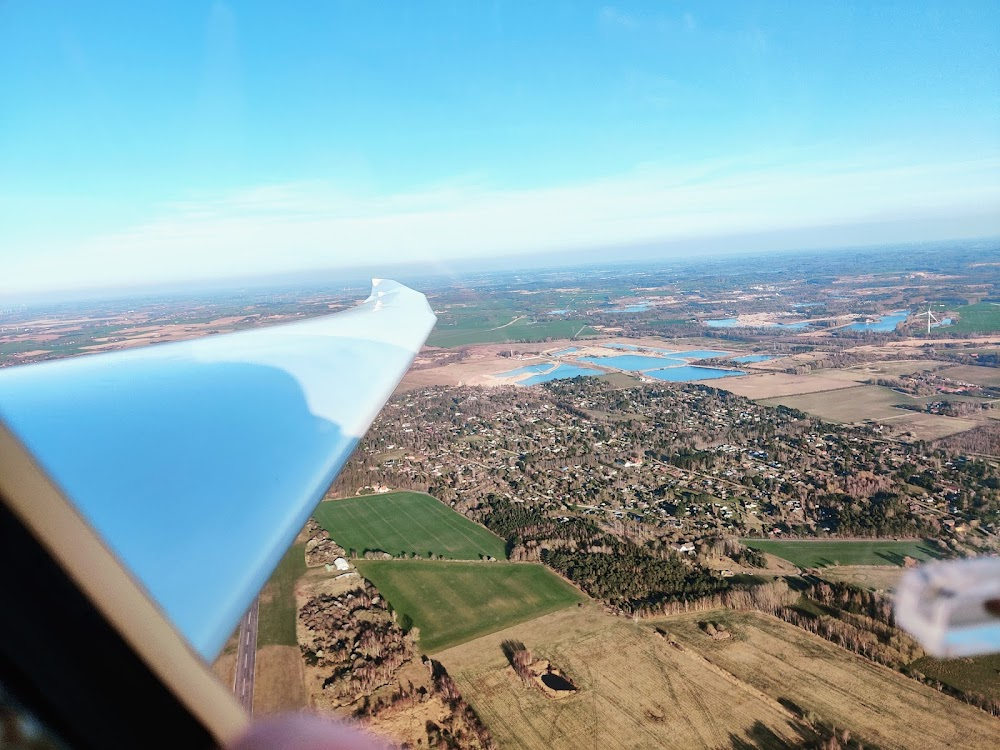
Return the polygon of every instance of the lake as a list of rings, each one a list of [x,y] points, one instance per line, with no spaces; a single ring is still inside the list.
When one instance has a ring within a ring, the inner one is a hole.
[[[760,328],[775,328],[789,330],[800,330],[809,327],[810,323],[807,321],[803,321],[792,323],[783,323],[764,325],[754,325],[743,323],[741,324],[738,318],[728,318],[724,319],[713,319],[704,321],[707,326],[714,328],[730,328],[737,327]]]
[[[772,355],[746,355],[744,356],[733,358],[733,361],[746,364],[747,363],[753,363],[767,361],[777,358]]]
[[[611,348],[632,351],[639,351],[641,350],[655,352],[662,354],[666,354],[670,355],[679,353],[675,350],[669,350],[652,347],[642,347],[634,345],[617,343],[608,343],[601,345],[607,348]]]
[[[608,357],[579,357],[580,361],[592,363],[629,371],[640,371],[684,364],[684,360],[650,356],[628,354]]]
[[[732,352],[717,350],[692,350],[690,351],[682,351],[674,352],[673,356],[682,358],[688,360],[706,359],[720,357],[728,357]]]
[[[876,321],[869,323],[865,322],[855,323],[846,327],[844,330],[859,331],[884,332],[892,332],[902,322],[906,320],[910,312],[909,310],[900,310],[887,315],[880,316]]]
[[[602,371],[564,363],[560,363],[553,371],[543,374],[536,375],[525,380],[518,382],[517,385],[530,386],[553,380],[571,378],[579,376],[583,376],[602,375]]]
[[[510,371],[494,375],[494,377],[503,378],[509,378],[531,373],[539,373],[547,371],[552,367],[554,363],[550,362],[543,363],[520,367],[520,368]]]
[[[665,381],[674,382],[686,382],[735,376],[746,375],[743,371],[685,365],[683,366],[643,372],[644,375]]]
[[[646,302],[636,304],[628,305],[621,308],[608,309],[607,312],[618,313],[632,313],[643,312],[651,308],[650,303]]]

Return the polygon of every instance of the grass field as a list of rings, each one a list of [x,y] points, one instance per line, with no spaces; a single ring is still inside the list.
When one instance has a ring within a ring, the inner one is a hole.
[[[518,317],[514,315],[507,315],[505,319],[494,318],[476,319],[459,319],[454,324],[440,323],[431,333],[427,341],[428,345],[442,347],[454,347],[475,344],[498,343],[526,341],[543,341],[547,339],[566,339],[599,335],[582,320],[553,320],[536,322],[530,317]]]
[[[949,332],[962,333],[971,333],[994,332],[1000,331],[1000,305],[987,302],[981,302],[974,305],[956,308],[955,312],[959,314],[960,318],[956,323],[941,330]]]
[[[721,611],[673,617],[660,621],[677,640],[750,687],[801,711],[812,711],[823,720],[851,731],[856,738],[889,750],[948,748],[1000,748],[1000,721],[977,708],[958,701],[883,666],[877,665],[793,626],[762,614]],[[714,641],[701,631],[697,622],[708,619],[725,623],[734,635],[730,641]]]
[[[797,736],[791,715],[774,700],[724,675],[692,652],[680,651],[655,634],[653,627],[604,613],[597,603],[557,612],[441,652],[436,655],[456,681],[462,693],[485,722],[501,748],[521,750],[622,750],[662,748],[669,750],[763,749],[785,750]],[[521,640],[534,655],[550,660],[578,686],[578,693],[555,701],[535,688],[525,688],[509,666],[500,647],[503,639]]]
[[[292,546],[286,553],[261,592],[258,627],[258,646],[297,646],[296,625],[296,606],[294,594],[294,587],[297,580],[306,571],[305,558],[305,545],[301,543]]]
[[[879,540],[832,540],[812,541],[743,539],[743,543],[787,560],[801,567],[821,567],[839,565],[902,565],[904,555],[920,560],[928,560],[936,557],[937,553],[931,545],[921,540],[903,541]]]
[[[419,644],[422,652],[431,653],[583,601],[584,595],[540,564],[421,561],[388,561],[358,560],[357,566],[360,573],[374,584],[404,620],[408,618],[420,631]]]
[[[771,406],[782,405],[797,409],[829,421],[841,423],[859,422],[866,419],[878,420],[906,415],[904,411],[894,408],[895,404],[912,403],[913,400],[888,388],[871,385],[863,385],[845,389],[765,399],[758,402],[764,405]]]
[[[506,554],[504,540],[426,494],[413,492],[395,492],[321,502],[314,514],[316,520],[341,547],[361,554],[365,550],[381,550],[396,556],[418,554],[426,558],[430,553],[450,559],[477,560],[486,555],[505,560]]]
[[[929,677],[962,690],[983,694],[996,699],[1000,699],[1000,653],[982,657],[945,660],[926,657],[917,660],[909,666]]]
[[[832,566],[823,568],[820,575],[828,581],[848,583],[855,586],[872,590],[891,590],[895,588],[904,572],[902,568],[894,566],[890,567],[883,565],[846,565],[844,566]]]

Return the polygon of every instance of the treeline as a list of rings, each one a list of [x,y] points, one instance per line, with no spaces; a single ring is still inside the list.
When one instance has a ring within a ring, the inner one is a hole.
[[[672,551],[641,546],[630,540],[601,531],[591,520],[577,517],[549,518],[534,508],[491,496],[483,507],[485,511],[478,519],[488,528],[506,539],[510,559],[518,561],[538,560],[575,583],[590,595],[624,612],[631,613],[638,609],[663,602],[699,599],[725,590],[729,584],[700,567],[682,560]]]
[[[564,549],[544,550],[541,556],[544,563],[576,583],[590,595],[604,601],[629,615],[642,608],[670,601],[696,600],[725,590],[728,586],[726,582],[703,569],[689,565],[673,555],[665,559],[658,559],[636,545],[620,543],[607,552],[594,553],[588,551]]]
[[[918,536],[935,532],[923,518],[911,513],[908,502],[902,496],[890,491],[880,491],[868,498],[861,498],[844,495],[830,494],[819,499],[822,516],[840,535],[868,537]]]
[[[727,557],[738,563],[749,567],[762,568],[768,567],[765,553],[758,549],[744,545],[738,538],[730,536],[722,536],[709,541],[708,550],[717,557]]]

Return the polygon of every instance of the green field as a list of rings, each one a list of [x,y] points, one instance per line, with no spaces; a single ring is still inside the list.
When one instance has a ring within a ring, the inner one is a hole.
[[[969,333],[994,332],[1000,331],[1000,305],[988,302],[981,302],[974,305],[956,308],[955,312],[959,313],[960,319],[952,325],[938,330],[942,332]]]
[[[358,571],[375,585],[400,616],[401,622],[419,627],[419,646],[424,653],[432,653],[572,605],[585,599],[584,595],[540,564],[420,561],[390,561],[358,560]]]
[[[1000,699],[1000,655],[995,654],[986,656],[945,660],[930,657],[924,657],[913,662],[908,666],[926,676],[965,691],[977,693],[996,699]]]
[[[415,553],[425,558],[431,554],[450,559],[477,560],[484,556],[491,556],[499,560],[507,558],[504,540],[428,495],[414,492],[394,492],[380,495],[372,495],[327,501],[320,504],[313,516],[339,545],[360,555],[366,550],[380,550],[395,556],[411,556]]]
[[[499,322],[492,320],[480,322],[462,321],[454,325],[437,325],[428,338],[427,345],[442,347],[454,347],[474,344],[520,342],[537,342],[549,339],[566,339],[599,335],[596,331],[588,326],[585,321],[575,320],[557,320],[536,322],[529,317],[514,320],[515,316],[507,316],[506,320]]]
[[[286,553],[261,592],[259,613],[258,646],[276,645],[287,646],[297,646],[296,623],[296,604],[294,594],[295,581],[306,572],[304,544],[294,544]]]
[[[904,555],[920,560],[928,560],[939,556],[933,546],[921,540],[902,541],[882,540],[826,540],[818,541],[742,539],[745,545],[775,555],[804,568],[824,567],[835,565],[902,565]]]

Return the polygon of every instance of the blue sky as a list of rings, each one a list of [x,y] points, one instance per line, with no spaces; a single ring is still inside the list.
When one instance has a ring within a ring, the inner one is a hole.
[[[211,277],[410,261],[446,266],[453,259],[632,244],[700,242],[739,251],[743,237],[777,232],[805,246],[1000,235],[1000,7],[994,2],[509,2],[251,2],[91,3],[9,0],[0,9],[0,292]]]

